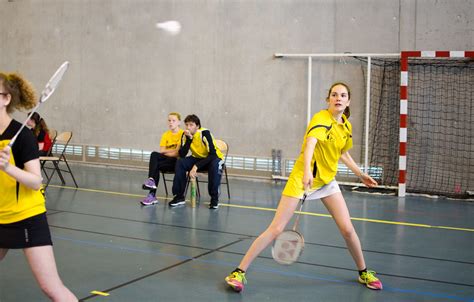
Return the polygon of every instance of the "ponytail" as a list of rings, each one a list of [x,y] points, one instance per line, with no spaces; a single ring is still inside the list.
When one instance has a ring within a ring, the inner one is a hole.
[[[350,110],[349,106],[347,106],[344,111],[343,114],[345,115],[347,119],[349,118],[351,113]]]
[[[43,131],[49,135],[50,133],[49,129],[44,119],[42,117],[40,120],[40,126]]]
[[[49,136],[49,129],[44,119],[36,112],[35,112],[31,115],[30,119],[34,121],[35,122],[35,126],[33,130],[34,135],[37,136],[38,136],[41,131],[45,131]]]

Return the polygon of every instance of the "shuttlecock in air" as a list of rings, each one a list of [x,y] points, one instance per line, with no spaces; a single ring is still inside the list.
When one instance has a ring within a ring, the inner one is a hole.
[[[177,21],[165,21],[167,22],[162,22],[156,23],[156,27],[171,35],[176,35],[180,33],[181,29],[181,24]]]

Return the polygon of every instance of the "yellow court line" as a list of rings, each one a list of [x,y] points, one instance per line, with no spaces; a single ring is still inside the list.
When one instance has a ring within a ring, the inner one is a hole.
[[[94,290],[94,291],[89,292],[92,294],[103,296],[110,296],[110,294],[108,293],[103,292]]]
[[[461,231],[474,232],[474,229],[468,228],[463,228],[444,226],[436,226],[424,224],[419,224],[406,222],[402,222],[364,218],[352,217],[351,216],[351,220],[384,224],[388,224],[395,225],[416,227],[425,228],[435,228],[449,230]],[[143,197],[143,195],[125,193],[110,191],[99,190],[91,189],[79,188],[64,186],[52,185],[48,185],[56,188],[72,189],[81,191],[90,192],[110,194],[125,196],[138,197]],[[264,211],[271,211],[276,212],[276,209],[272,208],[259,207],[255,206],[249,206],[233,204],[220,203],[219,206],[232,207],[237,208],[257,210]],[[332,218],[331,214],[327,214],[308,212],[303,212],[295,211],[295,213],[300,213],[304,215],[320,217]],[[165,199],[170,199],[172,198],[158,196],[158,198]]]
[[[466,228],[462,228],[443,226],[435,226],[424,224],[419,224],[406,222],[402,222],[382,220],[373,219],[367,218],[363,218],[351,217],[351,220],[358,221],[377,223],[384,224],[389,224],[396,225],[417,227],[426,228],[435,228],[451,230],[463,231],[474,232],[474,229]],[[222,204],[221,202],[220,206],[235,207],[237,208],[252,209],[270,211],[276,211],[276,209],[259,207],[251,206],[247,206],[231,204]],[[300,213],[304,215],[321,217],[332,218],[331,214],[325,214],[309,212],[303,212],[295,211],[295,213]]]
[[[437,228],[451,230],[463,231],[474,232],[474,229],[464,228],[451,227],[443,226],[430,226],[433,228]]]
[[[49,186],[49,187],[62,188],[75,190],[89,192],[100,193],[104,193],[109,194],[122,196],[139,197],[143,197],[143,195],[134,194],[118,192],[101,190],[94,189],[78,188],[68,186],[50,185]],[[158,198],[167,199],[171,199],[173,198],[166,197],[162,197],[158,196]]]

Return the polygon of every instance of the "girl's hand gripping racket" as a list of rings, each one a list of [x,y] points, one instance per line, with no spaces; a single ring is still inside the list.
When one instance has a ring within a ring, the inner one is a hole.
[[[302,208],[308,194],[306,190],[301,200],[301,204],[294,224],[292,229],[283,231],[274,241],[272,248],[272,255],[275,261],[279,263],[279,264],[288,265],[292,264],[297,261],[299,257],[302,253],[304,248],[304,238],[302,234],[297,231],[297,227],[299,223],[299,220]]]
[[[53,94],[62,78],[67,69],[69,65],[68,60],[62,64],[50,79],[43,90],[41,94],[37,105],[33,109],[25,121],[15,135],[11,140],[8,145],[10,149],[25,126],[27,122],[40,106],[43,103]]]

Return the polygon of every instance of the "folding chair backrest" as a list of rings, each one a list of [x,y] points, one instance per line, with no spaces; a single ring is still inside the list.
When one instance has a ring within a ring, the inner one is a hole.
[[[226,152],[228,148],[228,147],[227,143],[221,140],[217,139],[216,138],[215,142],[217,146],[222,152]]]
[[[221,181],[221,185],[224,184],[226,184],[227,188],[227,194],[230,201],[230,187],[228,178],[227,171],[226,161],[228,156],[229,148],[228,144],[225,141],[216,139],[215,142],[217,146],[221,151],[224,155],[224,162],[222,167],[224,172],[223,176],[226,179]]]
[[[67,132],[63,132],[57,135],[55,143],[56,145],[58,144],[62,144],[64,149],[60,150],[57,147],[56,150],[59,156],[63,156],[66,149],[72,137],[72,132],[68,131]]]
[[[64,144],[69,143],[69,142],[72,137],[72,132],[68,131],[69,132],[63,132],[57,135],[56,140],[59,143]]]
[[[53,129],[49,129],[49,135],[52,143],[54,144],[56,138],[58,133],[57,132],[57,131]]]
[[[49,136],[51,141],[51,145],[48,151],[47,156],[51,156],[52,151],[56,141],[57,134],[58,134],[56,130],[52,129],[49,129]]]
[[[229,148],[227,143],[226,142],[222,140],[216,139],[215,142],[217,146],[224,155],[224,162],[225,162],[227,157]]]

